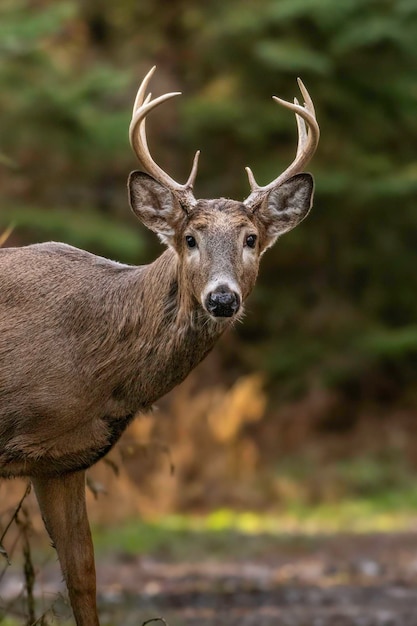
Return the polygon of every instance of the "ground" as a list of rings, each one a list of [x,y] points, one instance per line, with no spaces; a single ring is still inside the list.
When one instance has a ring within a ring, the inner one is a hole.
[[[170,626],[218,626],[336,626],[417,626],[417,539],[413,534],[395,535],[312,537],[291,537],[287,543],[281,538],[277,541],[267,537],[242,538],[242,556],[225,560],[209,559],[195,563],[172,563],[157,559],[120,559],[102,570],[100,576],[104,589],[113,594],[113,599],[125,597],[135,614],[135,606],[142,605],[145,618],[162,615]],[[141,600],[136,596],[139,584],[141,588]],[[105,613],[111,613],[107,597]],[[139,623],[133,618],[130,624]]]
[[[414,533],[309,535],[246,535],[228,531],[205,537],[171,533],[148,554],[136,555],[102,548],[100,538],[97,561],[100,616],[103,625],[141,626],[144,621],[160,616],[171,626],[417,626],[417,537]],[[37,580],[38,591],[43,597],[41,604],[46,608],[52,604],[52,599],[62,588],[56,563],[51,558],[40,569]],[[18,571],[13,566],[0,584],[0,592],[3,604],[16,594],[19,584]],[[69,610],[63,602],[55,601],[55,608],[63,617]]]

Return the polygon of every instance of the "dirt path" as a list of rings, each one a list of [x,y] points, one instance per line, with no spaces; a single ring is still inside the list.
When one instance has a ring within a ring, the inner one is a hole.
[[[170,626],[273,626],[417,626],[417,536],[409,535],[345,536],[315,539],[301,538],[269,543],[265,538],[258,555],[249,561],[245,557],[222,561],[207,559],[198,563],[171,563],[158,559],[118,559],[118,563],[107,564],[100,574],[102,587],[116,599],[117,594],[134,614],[142,607],[141,613],[146,618],[162,614]],[[128,624],[139,624],[138,620],[131,615]],[[241,553],[249,552],[252,547],[245,545]],[[258,539],[245,538],[249,543]]]
[[[234,545],[233,554],[221,557],[208,554],[188,561],[175,559],[161,552],[151,558],[116,554],[103,556],[98,559],[98,577],[100,613],[103,626],[117,625],[138,626],[151,617],[162,616],[170,626],[417,626],[417,534],[388,535],[279,538],[267,537],[239,537],[241,550],[236,552],[236,535],[230,538]],[[43,597],[43,607],[61,588],[61,577],[56,564],[49,562],[38,574],[37,595]],[[3,602],[16,591],[20,582],[17,573],[12,570],[1,583],[0,592]],[[68,608],[60,608],[58,602],[57,611],[68,614]]]

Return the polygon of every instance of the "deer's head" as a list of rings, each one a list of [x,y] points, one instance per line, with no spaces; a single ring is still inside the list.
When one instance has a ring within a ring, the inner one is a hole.
[[[314,154],[319,140],[319,130],[312,101],[303,84],[298,81],[306,104],[290,103],[274,97],[277,102],[295,112],[299,136],[296,156],[292,164],[267,186],[258,186],[250,169],[246,168],[251,189],[250,195],[242,202],[222,198],[213,200],[196,200],[193,194],[193,186],[197,172],[199,151],[195,156],[191,173],[184,186],[176,182],[153,161],[147,145],[145,126],[146,115],[149,111],[177,93],[166,94],[152,101],[150,94],[145,98],[147,87],[155,68],[153,68],[142,82],[135,101],[130,129],[130,139],[133,149],[148,173],[136,171],[131,173],[128,184],[131,207],[142,222],[178,253],[182,277],[193,297],[213,319],[234,318],[242,309],[242,303],[254,287],[261,255],[279,236],[292,229],[305,218],[311,208],[314,184],[310,174],[300,172]]]

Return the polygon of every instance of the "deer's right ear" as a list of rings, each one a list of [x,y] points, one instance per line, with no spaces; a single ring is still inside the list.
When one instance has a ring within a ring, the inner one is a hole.
[[[179,223],[184,217],[184,212],[179,203],[171,191],[163,185],[147,174],[139,171],[134,171],[129,175],[128,182],[128,187],[129,199],[132,210],[141,221],[151,230],[157,233],[164,243],[171,244]]]

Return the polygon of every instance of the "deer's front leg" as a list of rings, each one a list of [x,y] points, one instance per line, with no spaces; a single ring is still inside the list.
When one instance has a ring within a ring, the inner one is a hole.
[[[32,479],[46,528],[56,548],[61,566],[68,589],[70,600],[77,626],[99,626],[96,603],[96,580],[93,547],[87,513],[85,495],[85,471],[56,477],[45,477]]]

